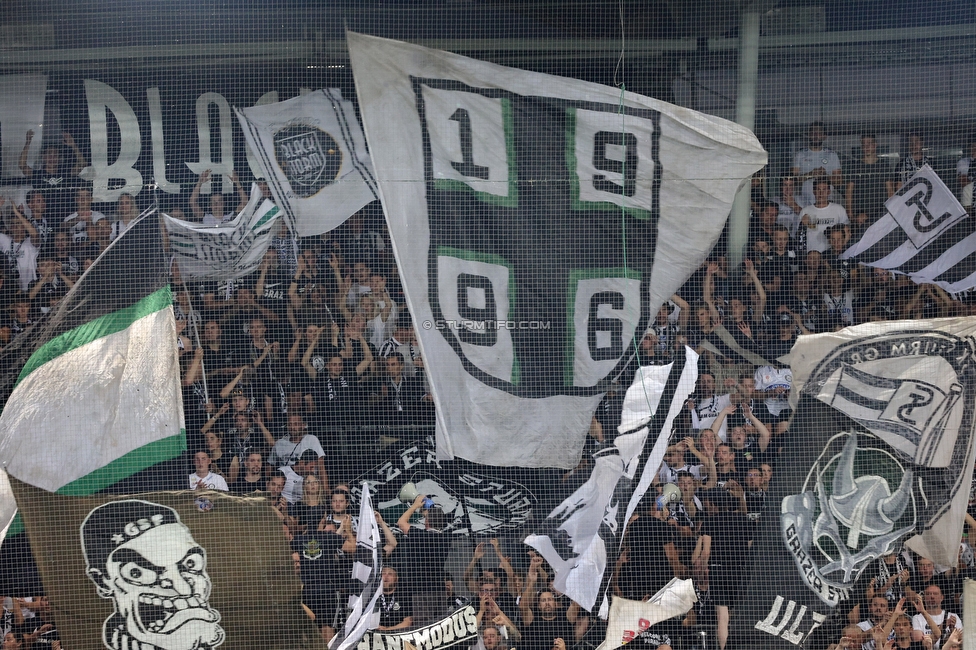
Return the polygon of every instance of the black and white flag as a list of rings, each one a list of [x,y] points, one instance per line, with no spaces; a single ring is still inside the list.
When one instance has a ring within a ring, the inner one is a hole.
[[[886,203],[887,213],[869,227],[865,234],[841,256],[869,266],[887,269],[910,276],[917,283],[935,283],[951,293],[966,291],[976,286],[976,221],[969,215],[931,167],[926,164],[897,192]]]
[[[342,98],[339,89],[321,89],[314,92],[281,102],[240,109],[235,109],[248,145],[254,153],[273,194],[275,203],[280,208],[293,232],[300,236],[315,236],[333,229],[376,197],[372,167],[362,130],[356,120],[353,104]]]
[[[680,413],[697,380],[697,353],[686,347],[684,357],[669,365],[641,367],[624,398],[622,422],[612,444],[593,456],[594,465],[588,480],[549,514],[546,522],[548,530],[526,537],[525,543],[539,551],[556,573],[552,585],[590,612],[607,586],[606,566],[615,555],[626,529],[626,525],[650,485],[666,451],[674,420]],[[601,603],[601,615],[605,616],[609,602],[604,599]]]
[[[775,467],[768,502],[776,505],[761,520],[751,584],[733,615],[734,647],[788,648],[801,645],[834,614],[846,615],[863,593],[859,577],[880,558],[906,547],[940,565],[956,565],[976,453],[976,417],[972,405],[976,392],[976,373],[973,369],[976,327],[971,318],[873,323],[801,338],[791,352],[796,414],[788,432],[781,439],[788,465]],[[817,647],[814,640],[803,647]]]
[[[348,605],[350,613],[343,628],[330,643],[331,650],[349,650],[357,645],[369,629],[377,628],[379,621],[379,614],[374,612],[376,603],[382,591],[381,566],[380,558],[382,541],[375,518],[371,502],[368,483],[363,482],[357,536],[357,558],[353,565],[351,582],[362,585],[361,591],[350,595]],[[363,559],[370,559],[370,564],[363,563]]]
[[[593,413],[607,387],[632,357],[632,339],[645,331],[658,308],[698,268],[722,231],[733,199],[742,182],[766,163],[767,155],[751,131],[727,121],[606,86],[513,69],[386,39],[350,33],[346,34],[365,129],[396,257],[428,372],[437,411],[437,442],[439,458],[461,457],[478,463],[509,466],[573,468],[578,462]]]

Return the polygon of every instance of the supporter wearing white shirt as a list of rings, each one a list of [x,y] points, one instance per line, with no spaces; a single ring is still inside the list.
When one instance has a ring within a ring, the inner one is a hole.
[[[98,211],[91,209],[92,199],[92,194],[90,190],[86,188],[79,188],[76,193],[76,204],[77,210],[64,219],[65,226],[71,230],[73,241],[77,242],[86,241],[88,238],[87,230],[89,225],[106,218],[104,214]]]
[[[938,650],[942,636],[947,626],[962,630],[960,616],[948,612],[942,608],[943,596],[941,588],[935,584],[930,584],[925,588],[923,596],[915,596],[920,599],[915,604],[919,612],[912,617],[913,635],[913,640],[922,641],[925,636],[930,635],[934,638],[933,650]]]
[[[210,489],[224,491],[230,491],[224,477],[210,471],[211,461],[209,455],[206,451],[200,451],[195,454],[194,458],[195,472],[189,475],[189,489],[193,490],[200,489]]]
[[[842,205],[828,202],[830,190],[829,181],[818,179],[815,183],[814,189],[815,203],[806,207],[801,214],[800,225],[806,228],[807,242],[807,252],[815,250],[822,253],[827,251],[829,247],[826,231],[831,226],[849,223],[848,214]]]
[[[803,182],[799,203],[805,207],[815,202],[814,183],[817,179],[827,180],[831,188],[837,188],[838,194],[842,183],[841,166],[838,155],[831,150],[822,146],[825,139],[824,126],[821,122],[815,122],[810,125],[808,134],[809,146],[798,152],[794,157],[791,173]]]
[[[0,233],[0,251],[7,259],[7,267],[10,271],[17,270],[20,290],[26,292],[33,281],[37,279],[37,261],[39,250],[32,240],[32,235],[36,235],[36,229],[19,211],[15,206],[11,206],[13,215],[4,218],[7,234]],[[0,207],[5,201],[0,198]]]
[[[731,405],[731,394],[715,395],[715,382],[713,374],[703,373],[699,377],[699,384],[695,392],[695,399],[689,400],[692,420],[693,429],[700,430],[709,428],[723,409]],[[722,442],[726,442],[727,427],[724,420],[716,433]]]

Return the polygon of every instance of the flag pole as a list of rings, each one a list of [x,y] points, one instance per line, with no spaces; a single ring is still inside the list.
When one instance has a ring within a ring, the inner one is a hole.
[[[190,313],[186,315],[192,328],[195,343],[198,347],[202,347],[197,324],[193,317],[197,313],[193,305],[192,297],[187,288],[186,283],[180,274],[180,283],[186,296],[190,309]],[[160,208],[159,195],[158,196],[159,184],[154,181],[149,187],[152,191],[154,208],[162,220],[164,216]],[[205,402],[210,404],[209,392],[204,360],[201,359],[200,366],[203,385]],[[165,223],[163,220],[161,231],[165,239],[164,250],[168,253],[168,238],[166,238],[166,232]]]
[[[201,340],[199,334],[198,326],[196,320],[192,318],[192,315],[197,313],[193,305],[192,298],[181,277],[181,282],[183,285],[183,290],[186,295],[190,308],[190,315],[188,315],[193,330],[195,343],[198,347],[202,347]],[[210,402],[207,378],[205,367],[205,361],[201,357],[200,366],[204,392],[205,401],[208,405]]]

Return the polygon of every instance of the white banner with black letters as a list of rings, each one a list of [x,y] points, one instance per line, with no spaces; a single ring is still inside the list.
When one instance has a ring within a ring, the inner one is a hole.
[[[364,124],[396,258],[430,378],[437,411],[437,456],[494,465],[571,468],[577,465],[594,410],[610,383],[626,366],[632,354],[631,339],[645,332],[658,308],[697,269],[720,234],[740,183],[765,164],[767,155],[751,131],[727,121],[606,86],[513,69],[387,39],[348,33],[347,40]]]
[[[242,277],[254,271],[260,264],[274,236],[280,212],[272,202],[263,198],[260,188],[256,184],[252,186],[250,199],[243,211],[231,221],[219,226],[212,227],[180,220],[166,215],[164,217],[171,248],[175,255],[183,276],[189,278],[205,278],[223,280]]]
[[[376,197],[372,167],[362,130],[356,120],[352,103],[342,99],[337,88],[317,91],[285,101],[236,110],[248,144],[255,155],[278,205],[298,236],[314,236],[332,230]]]

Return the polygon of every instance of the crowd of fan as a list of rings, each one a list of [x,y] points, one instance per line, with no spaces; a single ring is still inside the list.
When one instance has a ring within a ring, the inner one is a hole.
[[[676,483],[681,497],[669,505],[650,496],[629,529],[614,571],[613,593],[637,600],[651,596],[672,577],[693,578],[700,602],[687,617],[642,630],[638,640],[652,647],[690,646],[697,630],[715,630],[720,648],[727,642],[730,616],[750,579],[752,535],[767,510],[766,494],[773,475],[789,466],[779,453],[791,422],[789,369],[780,360],[799,336],[877,320],[974,314],[974,304],[885,271],[858,266],[840,256],[885,210],[883,202],[926,162],[921,136],[911,135],[909,151],[893,169],[878,157],[875,137],[862,136],[861,157],[842,170],[838,155],[824,147],[823,125],[814,124],[790,174],[772,187],[754,190],[748,249],[743,269],[729,269],[721,245],[660,311],[639,345],[635,366],[666,363],[687,344],[701,353],[699,384],[677,425],[654,489]],[[371,466],[376,448],[394,441],[418,439],[430,432],[435,418],[429,385],[383,225],[366,209],[332,233],[298,240],[282,228],[257,271],[237,281],[199,283],[173,275],[188,443],[194,460],[188,486],[244,493],[265,489],[293,542],[307,606],[327,637],[342,626],[357,523],[351,512],[349,482]],[[444,568],[448,555],[463,547],[442,532],[444,515],[420,495],[392,527],[376,515],[385,540],[380,630],[395,630],[433,623],[469,601],[478,609],[479,649],[563,650],[593,636],[600,623],[552,587],[553,571],[517,539],[463,545],[470,561],[459,586]],[[123,194],[108,216],[93,208],[91,190],[76,176],[85,161],[69,134],[64,135],[75,161],[65,164],[57,147],[47,148],[36,171],[22,155],[21,168],[34,186],[21,206],[5,202],[0,248],[7,258],[0,295],[10,314],[0,336],[6,343],[52,308],[105,247],[141,212],[134,197]],[[953,647],[952,628],[960,628],[960,607],[961,578],[974,563],[970,548],[956,567],[940,567],[907,551],[885,557],[863,573],[838,643],[840,647]],[[9,634],[3,648],[39,644],[41,599],[7,599],[5,627],[28,635]],[[215,226],[235,216],[217,192],[201,207],[204,172],[189,198],[189,216],[174,206],[169,213]],[[590,432],[593,446],[613,439],[622,397],[611,392],[595,413]],[[971,199],[970,165],[976,153],[958,165],[960,196]],[[238,211],[248,198],[235,175]],[[524,556],[514,561],[504,550]]]
[[[653,508],[632,526],[616,575],[618,592],[636,599],[673,576],[694,578],[699,597],[693,622],[714,624],[720,648],[727,641],[730,613],[741,600],[750,579],[752,535],[758,521],[767,513],[766,493],[774,473],[790,470],[788,459],[780,456],[793,416],[787,397],[793,380],[784,359],[799,335],[829,331],[872,321],[973,315],[973,302],[949,295],[937,285],[915,285],[907,277],[855,264],[841,256],[885,211],[885,201],[927,162],[920,134],[909,135],[909,153],[893,168],[878,156],[875,136],[862,135],[861,157],[843,170],[837,154],[825,148],[823,124],[810,126],[808,147],[796,153],[790,175],[782,179],[774,197],[766,198],[760,185],[754,189],[748,248],[742,270],[730,272],[720,248],[658,314],[656,321],[639,346],[642,363],[666,363],[678,347],[688,344],[701,353],[699,383],[673,438],[657,480],[678,485],[681,500],[667,508]],[[862,572],[851,603],[842,605],[849,627],[831,631],[838,647],[953,647],[959,640],[962,577],[972,575],[973,550],[964,543],[958,567],[935,567],[931,560],[906,550],[882,558]],[[970,156],[959,161],[957,183],[964,204],[971,204]],[[976,534],[976,520],[967,514],[967,525]]]

